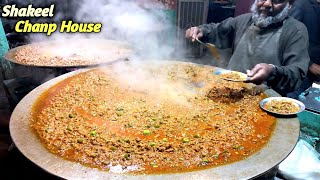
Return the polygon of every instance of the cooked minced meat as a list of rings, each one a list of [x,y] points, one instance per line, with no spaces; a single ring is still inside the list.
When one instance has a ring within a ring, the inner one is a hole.
[[[217,166],[244,159],[257,151],[267,143],[274,129],[275,119],[259,109],[258,104],[265,94],[252,95],[245,93],[233,103],[226,103],[225,99],[232,98],[232,96],[219,94],[216,99],[207,97],[208,91],[214,86],[218,89],[231,89],[241,94],[246,84],[225,81],[213,75],[210,67],[202,67],[186,63],[178,63],[169,65],[149,65],[136,67],[124,64],[120,66],[110,66],[82,73],[65,80],[50,88],[42,95],[34,106],[31,126],[49,151],[66,159],[104,170],[109,170],[111,166],[121,165],[124,171],[149,174],[156,173],[183,172]],[[144,83],[136,77],[140,73],[145,81]],[[126,71],[119,71],[116,67],[121,67]]]
[[[50,42],[44,43],[37,43],[19,47],[16,51],[14,56],[14,60],[19,64],[29,65],[34,66],[64,67],[65,66],[81,66],[94,65],[108,63],[112,62],[116,60],[127,60],[132,53],[132,49],[120,44],[113,43],[108,41],[100,41],[92,42],[72,40],[67,40],[65,41]]]

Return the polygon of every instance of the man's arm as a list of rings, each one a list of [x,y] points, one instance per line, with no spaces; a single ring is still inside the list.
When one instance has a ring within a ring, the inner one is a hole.
[[[217,48],[223,49],[228,48],[234,48],[234,47],[240,39],[247,28],[252,22],[251,19],[252,15],[251,13],[247,13],[233,18],[229,18],[225,20],[220,23],[215,24],[213,23],[199,26],[204,33],[205,39],[202,40],[210,42],[214,44],[215,44]]]
[[[216,47],[220,49],[231,48],[233,44],[236,22],[235,18],[229,18],[219,23],[212,23],[198,26],[203,33],[203,41],[209,42],[214,44]]]
[[[271,74],[267,82],[274,89],[278,92],[284,92],[280,94],[285,94],[289,92],[293,91],[299,87],[307,73],[308,68],[310,59],[308,52],[308,35],[306,27],[301,23],[295,25],[295,27],[289,26],[288,25],[287,30],[284,30],[284,36],[281,40],[283,45],[283,61],[280,66],[276,65]]]

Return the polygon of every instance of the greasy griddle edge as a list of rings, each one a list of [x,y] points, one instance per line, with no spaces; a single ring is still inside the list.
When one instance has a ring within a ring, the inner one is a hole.
[[[54,175],[67,179],[162,179],[213,179],[249,179],[257,176],[277,165],[287,157],[293,149],[298,141],[300,124],[297,118],[277,118],[277,121],[274,133],[267,145],[257,152],[246,159],[241,161],[229,164],[208,169],[191,172],[172,174],[146,175],[139,175],[117,174],[98,170],[98,169],[86,167],[80,164],[65,160],[47,151],[29,127],[29,119],[32,106],[40,95],[47,89],[59,82],[67,78],[86,71],[90,69],[83,69],[74,71],[55,78],[43,84],[32,91],[23,98],[15,108],[10,119],[10,134],[17,148],[21,151],[23,155],[46,171]],[[280,96],[272,90],[269,89],[264,92],[269,96]]]
[[[98,65],[104,65],[111,64],[115,62],[124,60],[130,57],[121,57],[103,62],[99,63],[84,64],[70,65],[62,65],[58,66],[54,65],[47,64],[49,65],[39,65],[23,63],[17,60],[16,61],[15,55],[16,57],[17,52],[27,47],[37,46],[46,47],[50,47],[50,45],[57,43],[63,43],[64,41],[50,41],[46,42],[41,42],[23,45],[10,49],[3,57],[4,59],[13,63],[25,66],[35,67],[44,68],[64,68],[83,67],[94,67]],[[96,43],[94,42],[101,43],[110,43],[122,45],[128,47],[130,46],[128,44],[113,40],[109,40],[105,39],[104,40],[90,39],[70,39],[65,41],[71,41],[74,43],[73,41],[79,41],[79,43]]]

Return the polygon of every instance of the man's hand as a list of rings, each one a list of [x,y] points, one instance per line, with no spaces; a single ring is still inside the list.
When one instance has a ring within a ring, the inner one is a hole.
[[[272,72],[273,68],[273,65],[264,63],[259,63],[261,64],[257,64],[252,70],[247,70],[247,76],[251,79],[247,82],[251,82],[258,85],[263,83],[269,77]]]
[[[320,78],[320,65],[314,63],[312,64],[311,64],[310,68],[309,66],[309,71],[318,78]]]
[[[195,40],[200,38],[203,37],[203,33],[200,28],[196,27],[192,27],[186,30],[185,37],[192,40],[193,43]]]

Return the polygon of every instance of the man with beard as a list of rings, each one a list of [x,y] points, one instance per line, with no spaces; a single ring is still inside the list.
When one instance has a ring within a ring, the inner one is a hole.
[[[202,25],[196,27],[192,27],[186,31],[186,37],[194,41],[198,38],[203,41],[215,44],[217,48],[223,49],[228,48],[232,48],[232,55],[227,68],[233,70],[247,73],[250,78],[250,82],[257,84],[266,83],[279,93],[283,95],[294,90],[300,86],[304,77],[308,69],[309,58],[308,51],[308,35],[306,27],[300,22],[288,16],[289,5],[288,0],[255,0],[251,8],[252,13],[241,15],[234,18],[229,18],[219,23],[214,23]]]

